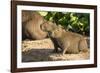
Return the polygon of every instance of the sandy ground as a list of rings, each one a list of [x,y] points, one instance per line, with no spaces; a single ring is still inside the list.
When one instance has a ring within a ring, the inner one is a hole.
[[[81,52],[78,54],[67,54],[63,55],[60,53],[53,53],[54,47],[53,42],[48,38],[49,39],[39,40],[34,41],[26,40],[22,41],[22,62],[30,62],[45,61],[53,61],[68,60],[82,60],[89,59],[90,55],[90,54],[89,50],[88,52]]]

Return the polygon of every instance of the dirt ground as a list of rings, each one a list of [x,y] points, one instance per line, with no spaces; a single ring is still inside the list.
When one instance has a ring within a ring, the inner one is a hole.
[[[60,53],[53,53],[54,47],[53,42],[48,38],[46,39],[33,41],[27,40],[22,41],[22,62],[31,62],[46,61],[54,61],[69,60],[82,60],[89,59],[90,55],[90,54],[89,50],[88,52],[81,52],[78,54],[67,54],[63,55]]]

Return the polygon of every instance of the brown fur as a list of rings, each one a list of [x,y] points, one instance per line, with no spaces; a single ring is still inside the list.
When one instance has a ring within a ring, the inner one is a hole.
[[[56,23],[50,22],[51,21],[47,21],[41,25],[41,29],[47,32],[54,30],[56,27],[57,29],[57,27]]]
[[[50,36],[51,37],[55,39],[58,43],[62,50],[62,54],[65,54],[66,52],[69,53],[80,53],[78,52],[82,51],[86,52],[88,48],[86,40],[83,36],[76,33],[71,32],[67,31],[66,31],[60,27],[58,26],[59,27],[51,31]],[[57,49],[56,48],[56,50],[57,50]]]
[[[31,11],[27,11],[23,10],[22,13],[22,29],[23,39],[28,38],[35,40],[39,39],[37,40],[42,39],[43,39],[47,36],[47,32],[46,32],[42,30],[41,30],[40,26],[46,21],[44,19],[39,13]]]

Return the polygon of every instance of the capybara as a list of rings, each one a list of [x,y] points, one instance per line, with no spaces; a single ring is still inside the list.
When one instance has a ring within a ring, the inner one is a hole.
[[[55,39],[58,43],[58,44],[60,47],[62,51],[62,54],[68,53],[72,53],[75,54],[80,52],[81,51],[85,52],[88,51],[88,46],[86,40],[87,39],[83,36],[79,34],[73,32],[67,31],[60,26],[59,25],[56,29],[52,30],[49,34],[50,37]],[[57,48],[56,49],[57,51]]]

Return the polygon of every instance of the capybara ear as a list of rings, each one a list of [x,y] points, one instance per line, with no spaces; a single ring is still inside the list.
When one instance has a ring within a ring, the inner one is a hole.
[[[40,26],[40,29],[44,31],[48,31],[46,30],[47,28],[48,25],[49,27],[48,21],[44,20],[44,24],[43,22]]]
[[[23,11],[22,14],[22,28],[23,32],[22,30],[23,35],[21,36],[26,36],[26,39],[30,39],[35,40],[43,39],[47,37],[47,32],[46,32],[42,30],[41,31],[41,27],[42,29],[46,29],[41,26],[44,22],[45,19],[38,13],[33,11],[31,11],[25,10],[27,11]],[[29,36],[27,36],[28,33]],[[26,33],[27,31],[27,35]]]
[[[45,24],[41,24],[40,27],[41,30],[45,31]]]
[[[59,26],[55,29],[59,31],[63,29],[64,28],[60,25],[57,25]]]

